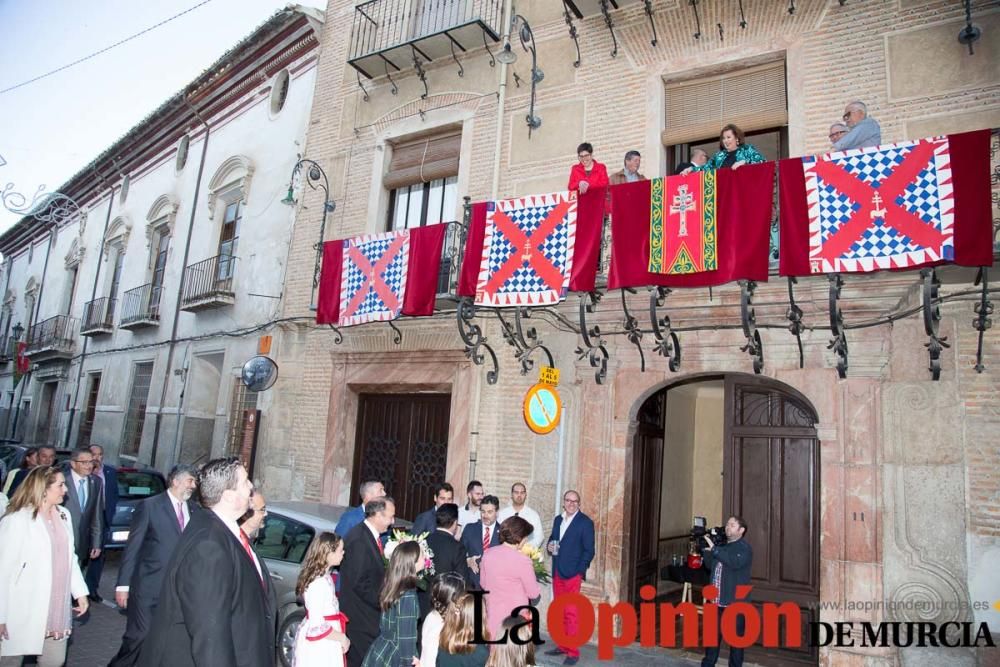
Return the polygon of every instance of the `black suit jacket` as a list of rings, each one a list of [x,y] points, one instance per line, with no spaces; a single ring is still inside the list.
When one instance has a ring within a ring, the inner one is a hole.
[[[385,573],[382,555],[368,525],[364,521],[351,529],[344,538],[345,556],[340,568],[340,609],[348,617],[347,633],[351,643],[347,658],[348,667],[358,667],[362,662],[371,644],[380,633],[379,623],[380,615],[379,597]]]
[[[461,542],[470,557],[483,555],[483,524],[481,520],[466,525],[463,530],[461,538]],[[500,545],[499,532],[499,524],[495,522],[490,528],[490,548]],[[476,589],[480,589],[480,582],[478,574],[469,570],[467,579],[470,585]]]
[[[67,493],[62,504],[70,513],[74,529],[75,548],[78,558],[87,560],[89,552],[92,548],[103,548],[103,502],[101,498],[102,488],[100,478],[89,474],[86,478],[87,488],[87,497],[85,507],[81,508],[79,500],[78,490],[70,469],[64,466],[63,472],[66,479]]]
[[[119,569],[117,586],[129,586],[129,606],[137,604],[152,608],[157,604],[166,568],[181,536],[181,532],[172,498],[167,491],[137,502],[132,518],[129,535]],[[188,500],[187,507],[192,522],[198,509],[194,502]]]
[[[269,574],[263,559],[259,559],[261,576],[239,540],[212,510],[194,513],[190,523],[181,536],[166,571],[151,629],[143,644],[138,664],[164,667],[203,666],[274,667],[275,612]]]
[[[466,560],[468,555],[465,546],[449,533],[442,530],[436,530],[426,538],[429,549],[434,553],[433,559],[435,572],[435,578],[447,572],[452,572],[457,574],[467,581],[470,574]],[[426,616],[431,609],[429,590],[418,592],[418,598],[421,605],[421,617]]]

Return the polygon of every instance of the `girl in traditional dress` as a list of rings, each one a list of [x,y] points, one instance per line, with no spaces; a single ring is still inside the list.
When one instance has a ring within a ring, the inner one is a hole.
[[[344,555],[344,544],[339,536],[330,532],[322,532],[311,544],[303,561],[296,587],[296,594],[305,598],[306,616],[300,624],[296,637],[294,656],[294,667],[328,667],[338,664],[346,664],[345,655],[349,648],[350,643],[345,633],[346,617],[340,612],[335,587],[335,575],[330,573],[331,568],[340,565]]]
[[[418,542],[400,542],[392,552],[380,596],[381,617],[380,622],[380,634],[370,647],[361,667],[408,667],[412,665],[419,667],[420,663],[417,652],[417,628],[419,616],[419,606],[416,590],[419,571],[423,569],[425,558]]]
[[[440,637],[444,624],[444,617],[456,598],[465,593],[466,588],[464,579],[455,572],[445,572],[437,576],[431,590],[431,601],[433,609],[424,620],[421,633],[421,649],[420,660],[422,665],[430,667],[436,667],[439,648]]]

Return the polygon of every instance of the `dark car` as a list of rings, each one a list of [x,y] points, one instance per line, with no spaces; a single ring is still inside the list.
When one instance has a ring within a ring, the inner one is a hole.
[[[3,472],[8,476],[14,474],[20,467],[29,448],[30,447],[22,444],[13,443],[9,441],[0,445],[0,484],[6,485],[6,480],[3,476]],[[68,461],[72,454],[72,450],[66,449],[56,448],[56,465],[59,465],[66,461]]]
[[[108,538],[103,548],[112,550],[123,549],[127,541],[132,518],[136,503],[144,499],[166,491],[166,479],[162,474],[154,469],[147,468],[123,467],[117,469],[117,473],[119,500],[108,533]]]

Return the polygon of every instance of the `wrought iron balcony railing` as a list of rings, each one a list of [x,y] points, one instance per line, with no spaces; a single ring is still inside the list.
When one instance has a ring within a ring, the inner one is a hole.
[[[444,57],[451,57],[458,63],[461,72],[460,56],[480,46],[487,47],[489,41],[496,43],[500,41],[503,0],[370,0],[355,6],[348,63],[368,79],[395,73],[414,66],[423,80],[422,64]]]
[[[158,325],[160,318],[160,300],[162,293],[162,286],[150,283],[126,291],[123,296],[122,313],[119,327],[127,329],[133,329]]]
[[[182,295],[182,309],[193,311],[230,305],[234,304],[233,280],[237,257],[225,254],[201,261],[186,267],[184,275],[184,287]]]
[[[35,356],[44,353],[50,353],[54,356],[60,356],[71,355],[74,347],[74,334],[78,329],[80,320],[64,315],[58,315],[40,322],[31,328],[28,339],[25,354],[29,356]]]
[[[115,310],[117,299],[102,297],[85,304],[81,329],[81,335],[94,335],[109,334],[113,332]]]

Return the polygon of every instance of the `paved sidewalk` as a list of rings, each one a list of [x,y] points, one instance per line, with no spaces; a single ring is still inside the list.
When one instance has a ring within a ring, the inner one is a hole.
[[[114,592],[121,552],[109,552],[99,588],[100,595],[105,599],[102,603],[92,603],[84,624],[75,624],[68,652],[67,667],[104,667],[117,652],[124,632],[126,621],[124,613],[120,613],[114,602]]]

